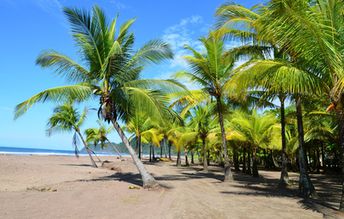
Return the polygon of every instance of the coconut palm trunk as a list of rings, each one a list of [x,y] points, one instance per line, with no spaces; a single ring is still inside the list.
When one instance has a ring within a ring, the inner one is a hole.
[[[234,167],[235,171],[240,171],[239,165],[239,161],[238,150],[235,146],[233,149],[233,155]]]
[[[178,148],[177,155],[177,159],[176,163],[177,167],[180,167],[181,165],[181,152],[180,148]]]
[[[257,153],[257,146],[253,146],[252,157],[252,173],[253,177],[259,177],[258,168]]]
[[[155,188],[159,186],[159,185],[152,175],[147,171],[145,167],[141,161],[137,156],[135,152],[131,146],[128,140],[123,131],[116,120],[114,119],[111,120],[113,125],[120,137],[122,141],[126,147],[134,162],[137,168],[141,175],[143,183],[143,188],[148,188],[146,189]]]
[[[79,136],[81,140],[82,141],[85,148],[88,154],[91,161],[93,167],[97,168],[98,167],[93,158],[91,154],[91,151],[88,146],[82,135],[83,134],[81,134],[79,129],[74,130],[76,131],[76,132]]]
[[[303,126],[302,115],[301,96],[297,94],[296,99],[296,108],[297,122],[298,136],[299,146],[298,151],[299,169],[300,173],[299,180],[299,189],[300,195],[301,195],[306,198],[307,198],[316,194],[314,186],[311,181],[307,171],[307,167],[304,150],[304,135]]]
[[[184,149],[185,165],[188,166],[189,166],[188,156],[188,152],[187,149]]]
[[[341,197],[339,210],[342,211],[344,211],[344,117],[343,113],[338,113],[339,123],[339,140],[340,152],[341,162],[342,180],[342,192]]]
[[[138,135],[137,138],[138,153],[138,156],[141,161],[142,158],[142,146],[141,135]]]
[[[285,97],[282,95],[279,96],[279,97],[281,105],[280,107],[281,125],[281,130],[282,148],[282,164],[280,180],[279,184],[282,186],[284,186],[288,185],[289,181],[287,166],[288,162],[287,160],[286,145],[285,126]]]
[[[172,143],[168,142],[168,154],[169,160],[172,160],[171,153],[171,144]]]
[[[217,108],[219,119],[220,126],[221,130],[222,143],[224,159],[224,182],[233,180],[233,176],[231,170],[231,168],[227,151],[226,136],[224,125],[224,121],[223,117],[222,108],[221,98],[219,96],[217,99]]]
[[[203,160],[203,171],[208,171],[208,166],[207,157],[206,142],[204,138],[202,140],[202,144]]]
[[[247,169],[246,173],[249,174],[251,174],[251,148],[249,145],[248,150],[247,155],[248,153],[247,162]]]
[[[244,146],[243,151],[243,167],[242,172],[245,173],[246,173],[247,169],[246,171],[246,146]]]
[[[108,140],[107,139],[108,142],[112,147],[116,153],[117,153],[120,158],[122,157],[120,152],[114,144],[113,144]]]

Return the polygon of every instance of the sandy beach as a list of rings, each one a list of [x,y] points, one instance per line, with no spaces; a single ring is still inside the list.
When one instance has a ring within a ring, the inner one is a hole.
[[[322,218],[325,212],[329,218],[340,218],[339,213],[330,208],[325,209],[313,204],[309,205],[296,196],[294,188],[289,191],[280,191],[274,184],[279,176],[279,172],[261,171],[261,178],[257,179],[238,173],[234,174],[236,181],[232,183],[221,183],[222,171],[217,167],[211,167],[209,173],[203,173],[199,166],[176,168],[172,162],[162,162],[146,165],[149,171],[157,178],[164,188],[157,191],[146,191],[140,187],[141,183],[139,175],[131,160],[127,158],[123,161],[114,157],[104,157],[100,159],[114,162],[110,167],[97,169],[90,167],[87,157],[76,158],[68,156],[24,156],[0,155],[0,218],[141,218],[313,218]],[[297,175],[292,173],[292,179],[297,179]],[[136,187],[130,190],[131,185]]]

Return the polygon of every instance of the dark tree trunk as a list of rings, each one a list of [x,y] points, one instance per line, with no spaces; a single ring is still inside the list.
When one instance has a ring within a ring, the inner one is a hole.
[[[338,113],[339,127],[339,139],[340,153],[340,157],[341,163],[340,161],[341,166],[342,176],[342,191],[340,205],[339,210],[343,212],[344,212],[344,116],[343,112],[339,112],[341,113]]]
[[[244,147],[243,150],[243,167],[242,172],[245,173],[246,173],[247,169],[246,171],[246,147]]]
[[[171,144],[169,141],[168,146],[169,148],[168,153],[169,159],[172,160],[171,155]]]
[[[149,162],[152,162],[152,145],[150,145],[149,159]]]
[[[326,169],[325,156],[324,144],[321,140],[320,145],[321,143],[321,149],[322,163],[323,172],[326,172]]]
[[[203,159],[203,169],[204,171],[208,171],[208,166],[207,157],[206,142],[206,141],[203,137],[202,141],[202,145]]]
[[[320,173],[320,153],[319,148],[316,148],[316,165],[317,173]]]
[[[235,171],[240,171],[239,165],[239,161],[238,150],[236,147],[233,147],[233,158]]]
[[[161,144],[160,147],[160,158],[162,158],[163,154],[163,144]]]
[[[165,158],[167,158],[167,152],[168,148],[167,150],[168,145],[167,147],[167,140],[165,136],[164,139],[164,146]]]
[[[191,164],[194,164],[194,152],[195,151],[191,150]]]
[[[298,152],[299,168],[300,172],[299,181],[299,191],[302,196],[306,198],[307,198],[316,194],[315,189],[312,183],[308,174],[306,160],[305,161],[304,144],[304,134],[303,130],[302,111],[301,100],[301,96],[297,96],[296,99],[296,111],[297,119],[298,137],[299,145]]]
[[[184,150],[185,162],[186,167],[187,166],[189,166],[188,157],[188,152],[185,148]]]
[[[233,180],[233,176],[231,171],[231,167],[228,155],[227,148],[226,139],[226,135],[224,125],[224,121],[222,111],[223,109],[221,99],[220,97],[217,97],[217,108],[219,119],[220,126],[221,130],[222,143],[224,159],[224,182],[227,181],[231,181]]]
[[[285,98],[283,94],[279,97],[281,104],[280,110],[281,122],[280,120],[281,126],[281,130],[282,148],[282,163],[281,174],[279,183],[281,186],[285,186],[288,185],[289,181],[288,170],[287,171],[288,161],[286,149],[286,145],[285,126]]]
[[[208,149],[207,152],[207,166],[210,166],[210,153]]]
[[[253,146],[252,155],[252,162],[253,160],[252,164],[253,162],[252,167],[252,173],[253,177],[259,177],[258,168],[258,164],[257,155],[256,150],[257,152],[257,147],[255,146]]]
[[[141,156],[142,152],[141,141],[141,137],[139,134],[137,137],[138,154],[138,156],[141,161],[142,158]]]
[[[75,131],[76,131],[80,138],[83,143],[84,146],[88,154],[91,161],[93,167],[97,168],[98,167],[95,162],[91,154],[92,152],[88,146],[81,133],[80,130],[76,129]]]
[[[113,125],[120,137],[122,141],[126,147],[134,162],[138,170],[141,175],[143,183],[143,187],[146,188],[154,188],[159,187],[159,185],[151,174],[147,171],[145,167],[141,161],[137,156],[135,152],[131,146],[128,140],[123,131],[119,125],[116,120],[113,119],[112,122]]]
[[[245,173],[250,174],[251,174],[251,147],[249,146],[248,150],[247,165],[247,172]]]
[[[181,165],[181,153],[180,149],[178,149],[177,154],[177,159],[176,163],[177,167],[180,167]]]
[[[152,147],[152,158],[154,162],[156,160],[155,155],[155,148],[153,144]]]

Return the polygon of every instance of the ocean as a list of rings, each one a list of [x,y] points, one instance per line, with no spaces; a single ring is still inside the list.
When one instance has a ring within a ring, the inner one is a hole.
[[[10,147],[6,147],[0,146],[0,154],[4,154],[21,155],[52,155],[75,156],[75,154],[73,150],[60,150],[50,149],[30,148]],[[97,155],[108,156],[115,156],[118,154],[113,154],[101,152],[96,152]],[[82,156],[88,156],[88,154],[84,152],[80,152],[79,155]],[[124,153],[122,156],[124,155],[125,157]]]

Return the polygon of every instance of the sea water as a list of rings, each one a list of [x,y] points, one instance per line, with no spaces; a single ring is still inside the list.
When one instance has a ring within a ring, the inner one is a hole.
[[[0,154],[4,154],[21,155],[49,155],[54,156],[58,155],[69,156],[75,156],[75,152],[72,150],[62,150],[50,149],[30,148],[10,147],[6,147],[0,146]],[[102,152],[96,152],[97,155],[108,156],[117,156],[117,154],[106,153]],[[88,154],[84,152],[79,152],[80,157],[81,156],[88,156]],[[123,157],[126,154],[122,154]]]

